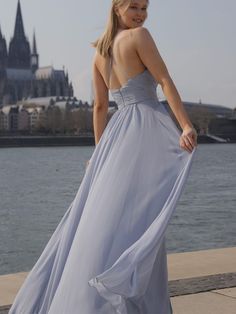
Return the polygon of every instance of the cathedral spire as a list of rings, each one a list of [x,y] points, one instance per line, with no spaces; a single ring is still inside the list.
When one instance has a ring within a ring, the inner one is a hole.
[[[6,41],[2,34],[1,29],[1,25],[0,27],[0,71],[7,66],[7,48]]]
[[[25,38],[24,28],[23,21],[22,17],[21,8],[20,0],[18,0],[17,9],[15,24],[14,34],[14,38],[16,38],[20,39]]]
[[[37,48],[36,41],[35,31],[34,30],[33,39],[32,49],[31,58],[31,68],[34,73],[38,69],[39,65],[39,56],[37,52]]]
[[[25,35],[22,16],[20,0],[18,0],[16,17],[14,35],[10,42],[9,46],[8,67],[11,68],[26,69],[30,69],[30,60],[31,56],[30,47],[28,40]]]
[[[37,49],[36,40],[35,31],[34,29],[33,40],[33,45],[32,54],[37,54]]]
[[[0,27],[0,40],[6,39],[5,38],[2,34],[1,28],[1,24]]]

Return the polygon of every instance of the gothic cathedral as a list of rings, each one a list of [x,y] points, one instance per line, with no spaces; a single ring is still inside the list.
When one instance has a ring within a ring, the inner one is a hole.
[[[14,34],[13,38],[10,40],[9,49],[7,49],[6,41],[0,29],[0,106],[6,104],[13,104],[23,99],[32,98],[56,96],[60,96],[73,97],[73,87],[71,82],[69,82],[68,73],[65,73],[64,70],[56,70],[51,66],[43,67],[39,67],[39,56],[37,50],[35,32],[33,36],[32,50],[25,34],[22,16],[20,0],[18,0]]]

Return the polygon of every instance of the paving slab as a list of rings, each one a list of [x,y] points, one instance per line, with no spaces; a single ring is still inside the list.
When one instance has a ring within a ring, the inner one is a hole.
[[[212,292],[220,294],[236,299],[236,287],[232,288],[228,288],[224,289],[214,290]],[[235,308],[235,312],[236,314],[236,310]]]
[[[20,273],[16,273],[5,275],[0,276],[0,308],[7,305],[12,304],[12,303],[17,292],[22,284],[28,273],[26,272],[18,272]]]
[[[171,301],[173,309],[173,314],[236,314],[236,298],[229,296],[229,289],[221,289],[227,291],[221,291],[221,290],[202,293],[172,297]],[[236,293],[236,288],[231,288],[230,294],[235,295]]]
[[[213,275],[217,274],[230,273],[236,273],[236,247],[225,248],[204,250],[195,251],[191,252],[175,253],[167,254],[168,268],[168,274],[169,280],[173,280],[191,278]]]

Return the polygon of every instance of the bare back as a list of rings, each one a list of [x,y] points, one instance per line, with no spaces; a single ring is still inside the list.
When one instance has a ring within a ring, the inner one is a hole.
[[[134,30],[124,30],[117,34],[114,40],[112,51],[112,60],[109,57],[105,58],[98,54],[95,61],[96,65],[99,70],[108,89],[118,89],[124,85],[130,78],[135,76],[144,71],[145,67],[138,54],[136,50],[135,45],[133,38],[133,34]],[[112,65],[110,62],[112,61]]]

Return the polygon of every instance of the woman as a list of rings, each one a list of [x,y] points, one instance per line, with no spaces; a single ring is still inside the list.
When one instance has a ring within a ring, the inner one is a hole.
[[[63,217],[37,262],[29,274],[17,295],[9,313],[66,314],[168,314],[173,313],[168,291],[168,278],[165,241],[165,232],[189,173],[197,143],[197,135],[185,111],[177,91],[159,54],[153,39],[143,24],[147,17],[148,0],[113,0],[109,21],[106,31],[94,45],[96,49],[93,70],[95,97],[94,114],[95,148],[76,196]],[[157,100],[156,85],[160,84],[172,110],[182,129],[182,135],[163,105]],[[106,125],[109,89],[119,108]]]

